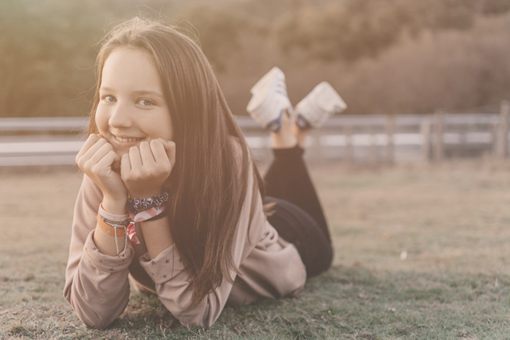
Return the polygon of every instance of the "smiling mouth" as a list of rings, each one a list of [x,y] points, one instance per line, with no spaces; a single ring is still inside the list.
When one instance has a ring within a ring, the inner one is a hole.
[[[132,137],[118,136],[111,134],[112,138],[117,144],[122,145],[129,145],[137,143],[141,141],[145,140],[145,137],[140,138]]]

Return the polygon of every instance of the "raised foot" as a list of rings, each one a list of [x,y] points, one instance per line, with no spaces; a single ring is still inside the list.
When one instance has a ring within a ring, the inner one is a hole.
[[[299,144],[300,147],[304,148],[305,141],[309,131],[300,129],[297,125],[294,117],[287,113],[284,113],[282,117],[280,129],[276,132],[271,132],[272,148],[289,148]]]

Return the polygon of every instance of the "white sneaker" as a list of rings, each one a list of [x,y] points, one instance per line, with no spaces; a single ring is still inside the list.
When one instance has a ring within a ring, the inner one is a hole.
[[[297,104],[293,113],[296,118],[296,122],[300,128],[304,129],[311,128],[318,128],[332,115],[344,111],[347,107],[345,102],[328,82],[322,82],[314,87],[310,93]]]
[[[273,67],[270,71],[266,73],[263,77],[258,80],[256,84],[252,87],[250,91],[253,96],[256,93],[261,91],[265,86],[270,86],[270,84],[276,85],[280,85],[279,88],[280,92],[286,95],[285,80],[285,76],[282,70],[277,67]],[[283,86],[283,90],[282,88],[281,84]]]
[[[281,120],[282,114],[286,111],[292,111],[292,106],[288,98],[285,83],[285,77],[282,71],[278,67],[273,67],[270,71],[261,78],[251,89],[252,97],[247,106],[247,110],[255,121],[256,121],[265,128],[269,129],[277,133],[281,126]]]

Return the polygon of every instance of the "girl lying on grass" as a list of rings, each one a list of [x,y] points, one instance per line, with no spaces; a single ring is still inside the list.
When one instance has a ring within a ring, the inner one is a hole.
[[[306,279],[330,268],[333,253],[327,224],[320,204],[303,160],[303,142],[307,130],[296,126],[295,118],[287,113],[279,115],[277,132],[271,132],[274,160],[263,180],[259,175],[241,131],[234,119],[207,59],[195,42],[172,27],[136,18],[115,27],[105,38],[97,58],[97,84],[90,116],[90,135],[76,157],[76,163],[84,174],[75,204],[69,255],[65,278],[64,295],[80,319],[90,327],[105,328],[115,320],[127,306],[131,288],[156,294],[168,311],[184,325],[210,326],[217,320],[226,304],[248,304],[262,298],[293,297],[303,290]],[[274,99],[287,94],[265,91]],[[258,111],[273,110],[270,105]]]

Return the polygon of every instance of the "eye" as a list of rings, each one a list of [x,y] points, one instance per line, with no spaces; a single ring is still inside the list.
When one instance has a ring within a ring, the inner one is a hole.
[[[113,103],[115,101],[115,97],[114,97],[110,95],[105,95],[101,97],[101,100],[107,103]]]
[[[145,98],[141,98],[138,102],[139,103],[143,106],[152,106],[156,104],[153,100]]]

